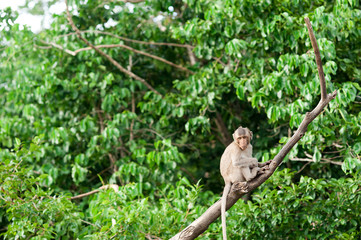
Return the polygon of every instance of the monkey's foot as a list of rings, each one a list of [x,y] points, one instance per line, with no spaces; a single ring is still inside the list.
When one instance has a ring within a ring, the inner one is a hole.
[[[247,193],[249,191],[248,188],[249,187],[247,183],[248,182],[238,182],[234,183],[232,187],[232,191],[239,191],[243,193]]]
[[[258,170],[257,175],[264,174],[268,169],[269,171],[269,166],[267,169],[267,167],[263,167]]]
[[[257,174],[258,175],[259,175],[266,173],[269,169],[270,171],[270,166],[268,165],[266,165],[258,169]]]

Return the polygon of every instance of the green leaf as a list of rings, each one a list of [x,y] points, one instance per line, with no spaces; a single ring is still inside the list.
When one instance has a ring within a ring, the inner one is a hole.
[[[314,149],[313,160],[316,162],[320,162],[322,156],[320,152],[316,146]]]
[[[243,40],[239,39],[233,39],[226,44],[225,48],[225,52],[230,55],[235,56],[240,58],[242,56],[241,54],[241,50],[246,48],[247,46],[247,42]]]

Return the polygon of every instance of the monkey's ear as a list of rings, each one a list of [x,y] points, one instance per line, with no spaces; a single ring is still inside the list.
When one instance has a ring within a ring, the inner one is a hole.
[[[253,132],[252,131],[248,129],[250,136],[250,140],[252,140],[253,136]]]
[[[232,136],[235,141],[236,139],[235,138],[235,134],[233,132]]]

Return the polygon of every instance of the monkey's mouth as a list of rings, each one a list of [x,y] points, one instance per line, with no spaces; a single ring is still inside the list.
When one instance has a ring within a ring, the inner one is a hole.
[[[243,152],[246,148],[247,146],[248,145],[243,144],[238,144],[238,145]]]

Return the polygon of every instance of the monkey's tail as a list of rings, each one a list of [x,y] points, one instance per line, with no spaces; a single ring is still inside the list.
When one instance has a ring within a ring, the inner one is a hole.
[[[222,197],[221,202],[221,216],[222,226],[223,240],[227,240],[226,223],[226,204],[227,196],[231,188],[231,183],[226,183],[225,187],[224,188]]]

